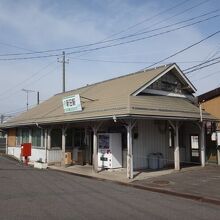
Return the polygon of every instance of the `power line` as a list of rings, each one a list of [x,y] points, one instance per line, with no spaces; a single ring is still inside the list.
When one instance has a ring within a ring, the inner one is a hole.
[[[32,52],[36,52],[36,51],[29,49],[25,48],[15,45],[7,43],[1,42],[0,43],[0,44],[8,47],[12,47],[18,49],[27,51]]]
[[[209,63],[216,60],[220,59],[220,55],[219,57],[214,58],[203,62],[199,64],[192,66],[183,70],[183,71],[187,72],[193,69],[197,69],[196,68],[208,63]]]
[[[220,30],[210,35],[195,43],[194,43],[187,47],[183,49],[178,51],[171,55],[161,60],[156,62],[149,66],[143,69],[143,70],[147,70],[146,69],[156,65],[169,59],[189,49],[209,39],[220,33]]]
[[[204,0],[206,1],[202,1],[202,2],[195,5],[177,13],[167,18],[166,18],[161,21],[154,23],[153,22],[150,26],[143,28],[145,29],[142,29],[137,32],[134,32],[136,33],[134,34],[139,33],[139,31],[142,31],[147,29],[151,27],[153,27],[159,24],[169,20],[172,18],[176,17],[185,13],[193,9],[202,5],[203,4],[208,2],[209,1],[211,0]],[[111,40],[111,37],[117,35],[121,33],[124,31],[120,31],[119,33],[118,31],[118,34],[117,33],[109,36],[109,37],[104,38],[101,42],[100,40],[99,43],[104,43],[102,42],[110,38]],[[85,54],[87,54],[91,53],[92,52],[94,51],[90,51]],[[80,55],[76,57],[82,57],[80,56],[85,55],[83,54]],[[172,8],[170,8],[170,10],[176,8],[174,7]],[[165,9],[164,14],[166,11]],[[187,2],[186,0],[185,4]],[[161,14],[163,14],[162,12]]]
[[[0,93],[0,97],[1,96],[8,92],[9,91],[10,91],[16,87],[23,84],[25,82],[29,80],[30,79],[31,79],[40,73],[44,70],[48,68],[50,66],[56,62],[54,61],[52,62],[51,62],[48,64],[44,66],[39,70],[31,75],[25,79],[18,83],[13,85],[12,87],[8,88],[3,92]]]
[[[4,54],[0,54],[0,56],[14,56],[27,55],[45,53],[59,51],[64,50],[68,50],[80,48],[87,47],[110,42],[125,39],[131,37],[137,36],[146,33],[151,32],[157,30],[164,29],[165,27],[169,27],[175,25],[192,20],[193,20],[200,17],[205,16],[212,13],[219,11],[220,10],[215,10],[208,13],[198,16],[194,18],[179,22],[175,23],[175,24],[159,28],[148,31],[143,32],[134,34],[132,35],[128,35],[123,37],[107,40],[103,40],[98,42],[87,44],[71,47],[62,48],[56,49],[39,51],[27,53],[22,53]],[[43,57],[58,56],[60,55],[58,54],[52,54],[50,55],[42,56]],[[35,56],[31,58],[40,58],[42,57],[41,56]],[[202,4],[203,3],[207,2],[207,0],[197,5],[196,6],[198,6]],[[3,60],[10,60],[10,58],[6,58]],[[187,10],[194,8],[195,6],[190,8]],[[20,58],[23,59],[29,59],[27,58]],[[13,58],[16,59],[21,59],[19,58]],[[190,1],[188,0],[185,2]],[[159,12],[158,16],[160,14]],[[159,23],[161,23],[160,21]],[[133,27],[132,25],[131,27]],[[148,20],[149,22],[149,19]]]
[[[192,21],[199,18],[215,13],[219,11],[220,11],[220,9],[219,9],[206,13],[202,14],[198,16],[197,16],[184,20],[168,25],[160,27],[146,31],[141,32],[133,34],[127,35],[123,37],[118,38],[110,40],[107,42],[118,40],[124,39],[140,35],[152,32],[163,29],[175,26],[179,24],[185,23],[189,21]]]
[[[185,0],[187,1],[182,2],[167,9],[163,10],[157,14],[149,18],[142,20],[142,21],[130,26],[127,28],[111,35],[108,37],[103,40],[105,40],[117,35],[126,31],[134,28],[135,27],[140,25],[141,24],[151,20],[165,13],[182,5],[189,1],[190,0]],[[0,56],[7,56],[26,55],[40,53],[52,52],[73,49],[81,47],[90,46],[94,44],[92,43],[93,44],[88,44],[77,46],[70,47],[66,48],[61,48],[48,50],[36,51],[32,53],[22,53],[4,54],[0,54]],[[100,43],[103,41],[98,41],[100,42],[96,42],[96,43]]]
[[[191,81],[195,82],[201,80],[202,80],[209,77],[220,73],[220,71],[214,71],[216,72],[209,73],[209,74],[194,80]]]
[[[217,61],[210,64],[205,65],[200,67],[187,72],[185,72],[185,75],[189,74],[196,71],[206,68],[210,66],[216,65],[216,64],[220,63],[220,60]]]
[[[178,12],[175,14],[165,19],[164,19],[161,21],[154,23],[151,25],[136,32],[134,33],[139,33],[151,27],[159,24],[169,20],[172,18],[179,16],[186,13],[187,12],[193,9],[202,5],[203,4],[208,2],[210,0],[206,1],[206,0],[202,2],[193,6],[183,10],[183,11]]]
[[[31,83],[33,86],[34,83],[39,82],[39,80],[46,76],[48,74],[52,72],[56,69],[57,69],[57,65],[56,67],[42,75],[42,76],[38,78],[33,82]],[[0,100],[2,100],[8,98],[12,96],[12,94],[14,94],[20,91],[20,89],[16,90],[10,90],[9,94],[7,94],[7,96],[0,98]],[[24,87],[28,86],[29,84],[30,86],[30,82],[26,84],[24,84]]]
[[[151,64],[155,62],[156,61],[132,61],[134,60],[130,61],[114,60],[109,60],[97,59],[81,58],[71,57],[69,56],[70,59],[82,61],[95,62],[113,63],[131,64],[144,64],[149,63]],[[200,60],[196,61],[174,61],[177,63],[199,63],[202,61]]]
[[[188,2],[190,0],[185,0],[187,1],[184,1],[178,4],[173,6],[173,7],[163,10],[157,14],[149,18],[147,18],[143,20],[142,21],[130,26],[125,29],[118,32],[109,36],[110,37],[105,38],[104,40],[120,34],[136,27],[146,22],[148,22],[157,17],[174,9]],[[208,1],[203,1],[206,2]]]
[[[131,40],[118,43],[93,48],[89,49],[75,51],[66,53],[67,55],[72,54],[85,53],[83,52],[95,51],[107,48],[109,48],[121,45],[128,44],[143,40],[151,38],[176,31],[193,25],[201,23],[220,16],[220,15],[216,15],[214,16],[189,24],[165,31],[155,34],[146,36],[144,37],[138,38]],[[4,61],[21,60],[34,59],[50,57],[57,57],[61,55],[59,54],[49,54],[51,55],[35,56],[27,57],[9,58],[1,58],[0,61]]]

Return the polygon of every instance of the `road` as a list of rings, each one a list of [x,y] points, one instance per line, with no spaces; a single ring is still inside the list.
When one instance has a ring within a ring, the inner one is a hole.
[[[211,205],[181,198],[142,190],[120,185],[110,182],[86,178],[50,170],[37,170],[33,168],[24,166],[13,160],[0,156],[0,220],[17,219],[48,219],[102,219],[165,219],[220,219],[220,210],[219,206]]]

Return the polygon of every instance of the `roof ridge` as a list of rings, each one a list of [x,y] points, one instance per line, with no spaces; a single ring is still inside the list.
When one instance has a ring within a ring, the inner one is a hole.
[[[167,67],[172,65],[175,63],[168,63],[170,64],[165,64],[155,67],[154,67],[144,70],[143,69],[136,72],[131,73],[124,75],[123,75],[109,79],[94,83],[74,89],[67,91],[63,93],[63,92],[55,94],[54,96],[55,96],[71,92],[79,90],[79,89],[88,88],[95,85],[103,83],[114,80],[130,76],[145,72],[151,71],[151,70],[160,68],[165,67]]]

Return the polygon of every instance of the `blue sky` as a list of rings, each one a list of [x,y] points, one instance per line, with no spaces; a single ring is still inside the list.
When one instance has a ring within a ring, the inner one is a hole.
[[[10,57],[1,55],[5,54],[24,53],[45,50],[77,46],[119,37],[168,25],[204,14],[220,8],[220,2],[216,0],[187,0],[112,0],[31,0],[0,0],[0,62],[1,66],[0,71],[1,82],[0,91],[0,113],[6,114],[25,110],[26,96],[22,89],[31,89],[35,91],[40,91],[40,100],[45,100],[62,90],[62,67],[56,56],[52,57],[36,59],[14,60],[6,61],[1,59]],[[155,37],[123,45],[85,53],[66,55],[70,62],[66,66],[66,86],[67,90],[137,71],[178,51],[204,38],[220,29],[220,16],[202,23]],[[220,33],[212,38],[158,65],[175,62],[183,69],[197,64],[211,57],[218,57],[220,49]],[[198,94],[205,92],[220,86],[219,64],[192,73],[188,76],[198,90]],[[30,93],[29,100],[29,106],[36,104],[36,93]],[[219,15],[220,11],[207,16]],[[76,48],[65,52],[75,52]],[[29,57],[32,55],[21,55],[20,57]],[[134,28],[128,28],[138,23]],[[119,35],[111,36],[122,31]],[[11,59],[19,56],[10,56]],[[163,13],[164,9],[168,12]],[[88,49],[93,47],[84,47]],[[46,54],[55,54],[51,52]],[[177,6],[173,9],[168,9]]]

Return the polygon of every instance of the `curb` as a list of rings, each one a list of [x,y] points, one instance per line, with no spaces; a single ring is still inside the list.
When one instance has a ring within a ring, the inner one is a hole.
[[[113,180],[105,179],[99,177],[89,176],[88,175],[75,173],[63,170],[60,170],[48,167],[49,170],[65,173],[71,175],[73,175],[90,179],[98,180],[99,181],[116,183],[116,184],[128,187],[144,190],[154,192],[160,193],[164,194],[178,197],[193,200],[198,202],[202,202],[206,203],[220,206],[220,200],[202,196],[195,195],[193,194],[183,193],[167,190],[154,187],[145,186],[132,183],[127,183]]]
[[[194,195],[195,194],[182,193],[168,190],[156,188],[153,187],[143,186],[135,184],[128,184],[132,187],[139,189],[147,190],[149,191],[156,192],[173,196],[179,197],[196,201],[212,204],[220,206],[220,200],[207,197]]]

